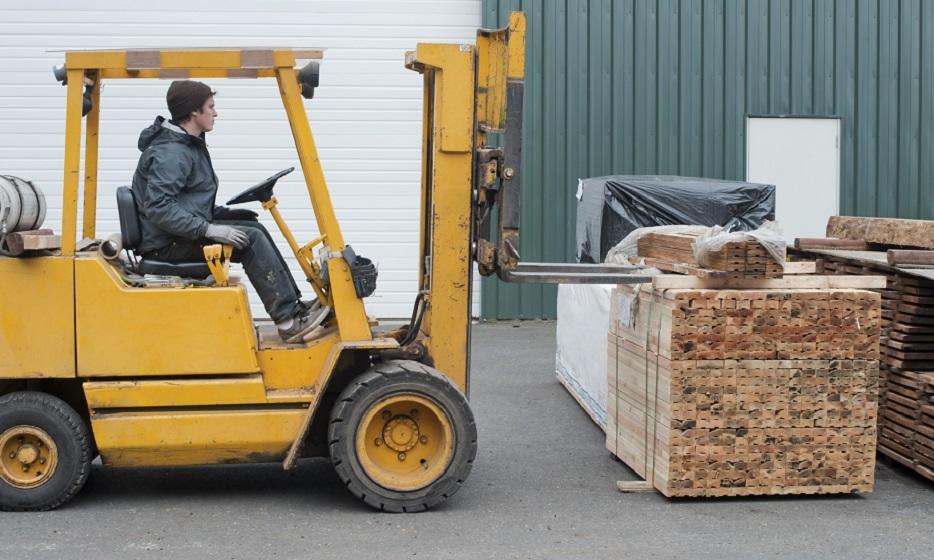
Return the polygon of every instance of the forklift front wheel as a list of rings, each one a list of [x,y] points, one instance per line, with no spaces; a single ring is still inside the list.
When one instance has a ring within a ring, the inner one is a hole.
[[[65,402],[49,394],[30,391],[20,391],[0,396],[0,501],[0,511],[42,511],[56,508],[70,499],[82,488],[89,474],[91,459],[91,439],[85,424],[78,414]]]
[[[411,512],[424,510],[440,503],[455,493],[467,478],[476,454],[476,427],[466,397],[437,370],[416,362],[399,360],[379,364],[350,383],[341,395],[332,411],[329,435],[331,457],[337,473],[352,492],[374,508],[392,512]]]

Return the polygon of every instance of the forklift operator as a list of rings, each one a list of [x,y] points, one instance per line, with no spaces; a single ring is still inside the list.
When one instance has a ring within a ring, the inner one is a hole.
[[[214,206],[218,185],[204,135],[213,129],[215,118],[214,91],[204,83],[190,80],[177,80],[170,85],[166,98],[171,121],[159,116],[154,123],[141,132],[138,144],[141,154],[131,186],[139,206],[142,236],[138,252],[143,258],[171,262],[191,262],[204,260],[203,247],[215,242],[234,246],[232,260],[242,264],[270,316],[276,323],[280,337],[288,343],[300,342],[315,329],[330,310],[300,301],[301,294],[282,257],[265,227],[257,221],[257,213],[250,210]]]

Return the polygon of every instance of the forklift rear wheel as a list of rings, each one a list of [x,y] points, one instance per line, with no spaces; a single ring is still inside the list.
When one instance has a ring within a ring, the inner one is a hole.
[[[91,439],[85,424],[77,413],[63,401],[49,394],[30,391],[22,391],[0,396],[0,492],[0,511],[43,511],[56,508],[68,501],[82,488],[89,474],[91,458]]]
[[[332,410],[329,428],[330,454],[337,473],[349,490],[374,508],[391,512],[410,512],[421,511],[439,504],[455,493],[465,481],[471,469],[477,448],[476,426],[466,398],[461,391],[436,370],[417,362],[400,360],[382,363],[356,378],[344,390]]]

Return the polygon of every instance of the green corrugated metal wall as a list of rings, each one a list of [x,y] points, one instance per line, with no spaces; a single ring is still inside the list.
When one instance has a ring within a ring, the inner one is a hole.
[[[745,146],[744,121],[746,114],[842,116],[841,213],[934,219],[934,0],[483,0],[483,26],[502,27],[511,10],[525,10],[528,20],[527,66],[524,132],[521,255],[527,261],[574,261],[575,193],[578,178],[611,174],[658,173],[744,179]],[[556,292],[554,287],[506,285],[486,279],[482,290],[484,318],[554,318]]]

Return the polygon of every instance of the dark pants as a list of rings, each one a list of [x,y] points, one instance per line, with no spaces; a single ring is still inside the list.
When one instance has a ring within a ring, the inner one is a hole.
[[[234,249],[231,260],[242,264],[246,273],[257,292],[271,318],[278,323],[301,314],[305,309],[300,301],[301,294],[283,258],[265,227],[257,221],[249,220],[217,220],[215,224],[235,226],[243,230],[249,236],[250,244],[243,249]],[[168,246],[145,254],[143,258],[168,262],[191,262],[204,260],[203,247],[217,242],[206,239],[196,240],[177,238]]]

